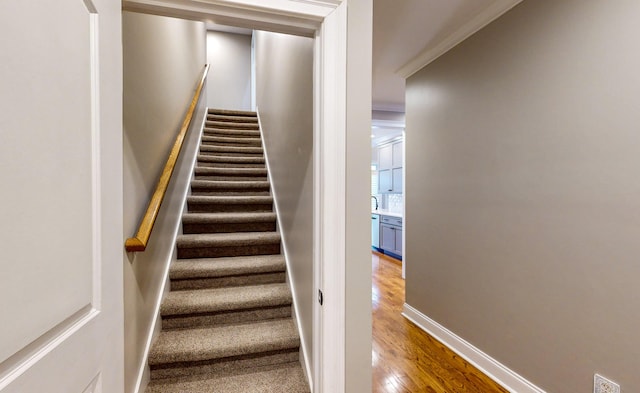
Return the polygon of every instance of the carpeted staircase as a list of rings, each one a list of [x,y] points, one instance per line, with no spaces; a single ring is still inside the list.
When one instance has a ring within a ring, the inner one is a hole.
[[[188,211],[182,218],[183,234],[177,238],[178,261],[170,267],[170,289],[161,306],[162,330],[152,347],[148,359],[151,377],[146,393],[209,392],[225,393],[310,392],[301,368],[299,354],[300,339],[292,314],[292,296],[286,280],[285,259],[280,253],[280,236],[276,231],[276,221],[256,114],[252,112],[209,110],[188,200]]]

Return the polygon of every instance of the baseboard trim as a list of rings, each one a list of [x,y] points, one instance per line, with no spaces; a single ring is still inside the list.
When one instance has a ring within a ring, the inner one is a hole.
[[[430,318],[408,304],[406,302],[403,307],[403,316],[410,320],[423,330],[435,338],[450,349],[510,392],[517,393],[547,393],[524,378],[477,348],[465,340]]]

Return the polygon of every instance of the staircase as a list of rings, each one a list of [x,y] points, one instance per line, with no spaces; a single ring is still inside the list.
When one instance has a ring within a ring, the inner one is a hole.
[[[162,330],[151,348],[148,360],[151,377],[146,393],[208,392],[227,393],[276,392],[310,392],[300,364],[299,355],[300,338],[292,315],[292,296],[286,281],[285,258],[280,254],[281,240],[276,230],[276,221],[256,114],[252,112],[217,110],[209,110],[189,196],[187,200],[188,211],[182,218],[183,234],[177,238],[178,259],[170,268],[170,289],[161,306]]]

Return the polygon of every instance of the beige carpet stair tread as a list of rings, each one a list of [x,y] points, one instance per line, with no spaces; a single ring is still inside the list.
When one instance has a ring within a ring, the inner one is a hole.
[[[208,114],[218,115],[239,116],[257,117],[257,112],[251,111],[236,110],[222,109],[211,108],[208,110]]]
[[[205,127],[203,133],[204,136],[221,136],[237,138],[248,138],[252,139],[256,138],[260,138],[260,130],[250,130],[234,129],[214,127]]]
[[[264,154],[262,147],[244,146],[229,146],[222,144],[207,144],[205,145],[201,145],[200,150],[201,153],[207,152],[208,153],[223,153],[246,154],[253,155],[260,154]]]
[[[200,376],[178,380],[154,380],[148,386],[146,393],[273,393],[309,393],[310,391],[300,365],[295,363],[281,366],[270,370],[216,377],[206,376]]]
[[[208,162],[213,162],[246,163],[257,163],[264,164],[265,160],[263,156],[227,156],[223,154],[200,153],[197,157],[197,161]]]
[[[193,180],[191,183],[192,190],[199,189],[227,189],[231,188],[236,189],[252,189],[267,190],[271,187],[268,181],[227,181],[205,180]]]
[[[220,196],[198,195],[190,195],[187,200],[189,211],[198,212],[240,211],[248,211],[273,212],[273,198],[270,196]]]
[[[161,307],[161,316],[167,316],[208,313],[291,305],[292,299],[287,283],[279,284],[257,285],[222,288],[175,291],[169,292],[163,301]]]
[[[251,212],[249,213],[185,213],[182,218],[183,224],[202,223],[240,223],[263,222],[276,222],[276,213],[258,212]]]
[[[285,319],[255,323],[208,328],[162,331],[153,346],[149,354],[149,366],[154,366],[169,363],[204,361],[245,355],[288,350],[299,348],[300,342],[296,328],[292,319]]]
[[[267,177],[267,170],[264,168],[223,168],[201,167],[195,167],[194,173],[196,176],[217,175],[242,176],[260,176]]]
[[[209,258],[185,260],[180,260],[172,264],[170,268],[170,279],[186,279],[209,278],[254,274],[280,272],[284,272],[286,268],[286,264],[283,255],[266,255],[262,256],[236,257]]]
[[[210,128],[218,128],[237,129],[241,129],[258,130],[259,124],[250,122],[242,123],[235,123],[229,122],[213,121],[205,120],[205,127]]]
[[[230,115],[212,114],[207,114],[207,120],[211,121],[230,122],[253,123],[258,123],[257,117],[251,116],[234,116]]]
[[[279,243],[281,239],[279,234],[275,232],[243,232],[239,233],[212,233],[179,235],[176,242],[179,248],[200,247],[211,247],[240,246],[245,245],[247,246],[265,244],[274,244]]]
[[[260,138],[244,137],[223,136],[203,135],[202,140],[202,145],[211,144],[235,144],[248,145],[261,146],[262,142]]]

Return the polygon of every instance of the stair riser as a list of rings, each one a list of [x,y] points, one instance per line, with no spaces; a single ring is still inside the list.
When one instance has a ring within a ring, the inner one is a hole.
[[[256,157],[247,156],[245,157],[231,156],[224,154],[217,154],[209,152],[201,152],[197,158],[198,162],[208,163],[206,162],[215,163],[244,164],[260,164],[262,169],[264,169],[265,161],[264,157],[260,156]]]
[[[257,168],[264,169],[266,164],[262,163],[241,163],[221,161],[202,161],[198,160],[197,166],[201,167],[218,168]]]
[[[263,204],[233,204],[211,203],[192,203],[188,202],[188,208],[189,212],[200,213],[204,213],[211,212],[209,213],[228,212],[273,212],[273,203]]]
[[[285,306],[255,309],[251,310],[242,310],[211,314],[164,317],[162,319],[162,328],[166,330],[190,328],[197,328],[211,326],[220,326],[239,323],[255,322],[260,321],[277,319],[290,318],[292,314],[291,305],[285,305]]]
[[[265,154],[261,147],[252,147],[222,146],[215,144],[217,145],[202,145],[200,149],[200,154],[216,154],[228,156],[242,156],[255,157],[253,156],[261,157]]]
[[[182,279],[178,280],[172,279],[170,282],[171,290],[212,289],[217,288],[241,286],[282,283],[285,282],[286,276],[285,272],[272,272],[274,273],[255,274],[251,274],[235,276],[220,277],[189,279]]]
[[[271,192],[260,190],[252,190],[247,190],[193,190],[191,195],[198,196],[269,196]]]
[[[207,146],[203,146],[200,150],[200,154],[215,154],[222,155],[230,157],[236,157],[259,158],[263,158],[264,156],[263,152],[253,152],[247,151],[247,152],[227,150],[228,149],[218,147],[214,148],[208,148]]]
[[[275,221],[263,222],[233,223],[226,223],[222,222],[212,223],[183,223],[183,234],[208,233],[221,233],[244,232],[259,232],[276,231],[276,225]]]
[[[246,176],[240,176],[218,175],[197,175],[197,174],[193,176],[197,180],[223,181],[266,181],[269,179],[265,176],[258,177]]]
[[[246,246],[209,247],[178,247],[178,259],[201,258],[213,258],[220,257],[243,256],[280,254],[280,243],[276,244],[270,244]]]
[[[272,365],[291,363],[299,362],[299,347],[287,351],[266,353],[249,356],[219,359],[211,361],[187,363],[178,363],[163,365],[163,367],[151,366],[151,380],[179,377],[187,375],[191,376],[198,375],[219,373],[223,373],[245,369],[255,368]]]
[[[236,140],[216,139],[204,139],[200,142],[202,146],[216,145],[220,145],[234,147],[261,147],[262,145],[260,140],[256,141],[252,138],[237,138]],[[210,138],[216,138],[214,137],[207,137]]]
[[[231,129],[209,128],[205,128],[203,132],[203,136],[219,137],[240,138],[247,139],[251,139],[260,138],[260,132],[256,130],[243,130]]]
[[[210,128],[234,129],[249,130],[259,130],[259,127],[257,123],[235,123],[227,122],[205,121],[205,127]]]
[[[236,110],[211,108],[207,113],[208,115],[212,115],[235,116],[239,116],[253,118],[257,117],[257,113],[253,111]]]
[[[257,124],[259,120],[255,117],[243,116],[235,116],[219,115],[207,114],[207,121],[227,122],[236,123],[253,123]]]

